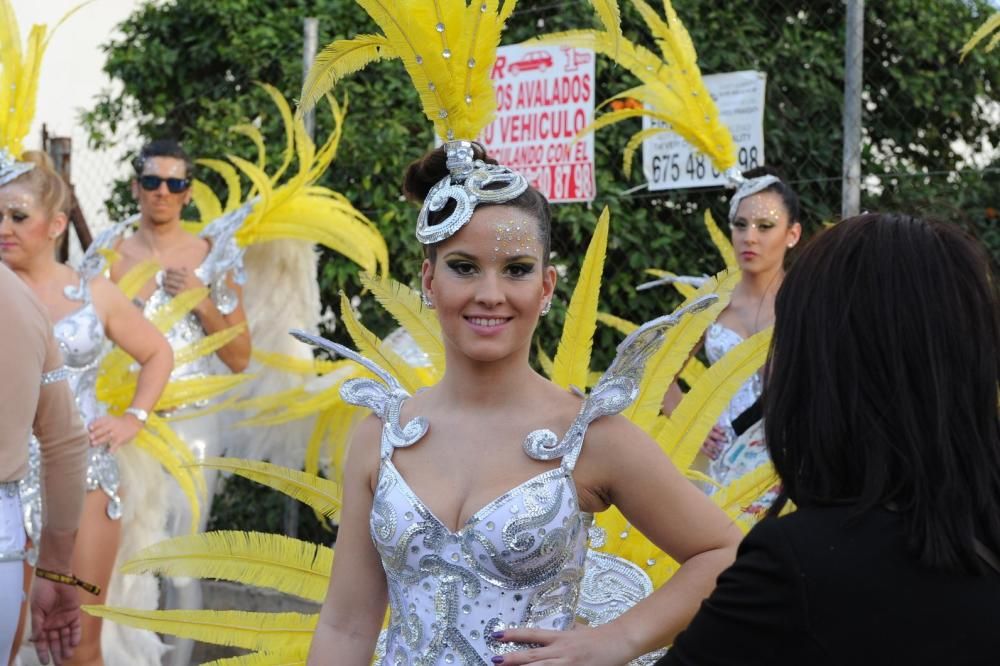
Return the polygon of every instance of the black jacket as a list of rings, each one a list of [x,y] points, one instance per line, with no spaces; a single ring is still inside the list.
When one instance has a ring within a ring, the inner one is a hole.
[[[925,569],[905,549],[901,517],[886,510],[872,510],[859,515],[850,507],[803,508],[785,517],[763,520],[743,539],[736,562],[719,577],[717,587],[668,654],[655,666],[866,666],[931,666],[995,666],[1000,664],[1000,575],[991,570],[981,577]]]

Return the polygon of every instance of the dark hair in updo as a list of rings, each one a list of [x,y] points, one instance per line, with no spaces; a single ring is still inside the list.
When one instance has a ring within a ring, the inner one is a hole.
[[[445,149],[443,145],[430,151],[407,167],[404,175],[403,192],[407,199],[421,206],[432,187],[449,174]],[[479,207],[490,205],[501,205],[516,208],[530,215],[537,221],[539,237],[543,249],[542,256],[544,265],[548,265],[551,245],[551,212],[548,200],[537,190],[530,186],[521,195],[509,201],[499,204],[479,203]],[[451,202],[441,210],[430,213],[428,220],[430,226],[440,223],[444,219],[454,210],[455,203]],[[484,148],[478,143],[473,143],[473,159],[496,165],[497,161],[487,155]],[[433,262],[436,258],[436,244],[425,246],[425,255]]]
[[[782,173],[775,168],[765,165],[742,172],[743,176],[748,179],[757,178],[768,175],[776,177],[780,181],[765,188],[760,192],[773,192],[779,195],[789,216],[789,224],[801,223],[800,214],[800,203],[798,195],[787,183]]]

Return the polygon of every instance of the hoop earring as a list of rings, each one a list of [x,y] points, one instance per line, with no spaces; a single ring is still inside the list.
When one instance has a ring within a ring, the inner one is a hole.
[[[551,299],[545,303],[542,308],[540,312],[540,316],[544,317],[550,312],[551,308]]]
[[[428,309],[436,309],[433,303],[427,294],[421,291],[421,301],[424,307]]]

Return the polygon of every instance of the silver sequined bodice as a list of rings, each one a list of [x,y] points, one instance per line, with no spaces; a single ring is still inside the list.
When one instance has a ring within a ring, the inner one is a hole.
[[[64,368],[51,374],[53,379],[68,381],[84,425],[106,414],[106,410],[97,397],[96,387],[101,359],[110,345],[102,323],[92,301],[88,282],[82,281],[78,287],[70,287],[65,290],[67,298],[81,302],[81,307],[56,322],[53,329],[54,335],[63,356]],[[26,531],[37,545],[42,526],[41,480],[42,475],[40,445],[33,435],[29,444],[29,467],[27,475],[19,484]],[[119,469],[115,457],[103,447],[90,447],[86,480],[88,490],[101,489],[109,498],[107,513],[113,520],[121,516],[120,498],[117,493],[119,482]],[[28,554],[33,559],[34,551]]]
[[[416,445],[430,429],[426,418],[418,416],[402,424],[400,411],[409,394],[392,374],[350,349],[300,331],[293,331],[294,336],[363,365],[375,378],[348,379],[339,391],[346,403],[371,409],[382,421],[379,474],[370,517],[370,533],[386,574],[390,612],[389,627],[380,639],[375,657],[384,666],[490,665],[494,657],[531,646],[496,642],[490,634],[513,627],[570,630],[578,617],[591,624],[607,623],[653,591],[649,579],[640,568],[612,555],[587,551],[593,516],[580,509],[573,474],[589,425],[599,418],[620,413],[636,400],[646,361],[662,346],[666,331],[688,312],[702,310],[716,299],[704,296],[673,314],[648,322],[624,339],[613,362],[584,399],[576,417],[562,438],[546,428],[530,432],[523,443],[524,454],[539,461],[560,461],[558,466],[523,482],[481,508],[455,533],[445,526],[416,495],[392,462],[393,450]],[[654,662],[657,655],[648,655],[632,662],[640,665]]]
[[[59,320],[54,327],[54,335],[62,353],[68,380],[83,421],[89,423],[100,416],[104,415],[104,411],[96,396],[96,384],[99,362],[108,345],[103,326],[90,298],[89,288],[85,285],[80,289],[83,306]]]
[[[206,335],[200,321],[194,313],[188,312],[169,329],[164,335],[175,353],[187,346],[204,339]],[[188,363],[176,366],[171,373],[171,380],[188,378],[203,377],[211,374],[211,355],[203,355]],[[144,316],[149,319],[161,308],[171,301],[171,297],[158,285],[156,289],[142,307]]]
[[[767,455],[762,439],[753,447],[735,445],[737,438],[732,424],[734,420],[754,404],[762,394],[762,381],[759,371],[741,385],[721,415],[718,424],[725,432],[727,441],[722,454],[709,465],[708,473],[717,482],[726,485],[746,472],[767,460]],[[722,324],[712,323],[705,334],[705,349],[708,360],[713,364],[719,361],[725,354],[744,341],[742,336]]]
[[[458,532],[451,532],[420,500],[391,462],[391,449],[383,455],[370,523],[371,533],[387,576],[391,614],[383,665],[489,664],[491,657],[518,649],[517,645],[500,643],[489,636],[510,626],[565,630],[573,626],[587,549],[587,533],[593,516],[580,510],[571,468],[567,463],[538,475],[508,491],[476,512]]]

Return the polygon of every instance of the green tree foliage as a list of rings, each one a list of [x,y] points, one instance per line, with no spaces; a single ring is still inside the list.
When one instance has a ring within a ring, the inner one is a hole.
[[[270,82],[294,100],[302,81],[302,17],[320,18],[320,44],[376,29],[365,13],[349,0],[180,0],[144,5],[120,26],[122,35],[106,45],[108,74],[123,85],[123,93],[105,93],[84,118],[94,143],[108,142],[125,120],[138,117],[143,135],[179,137],[195,156],[252,155],[250,141],[226,131],[235,124],[256,118],[272,141],[269,149],[274,157],[281,151],[279,121],[266,96],[251,83]],[[975,51],[959,65],[957,49],[991,10],[985,0],[881,0],[867,5],[865,32],[865,143],[863,174],[880,176],[880,188],[866,190],[862,205],[868,209],[904,209],[942,217],[976,228],[996,253],[1000,244],[995,218],[997,179],[996,173],[968,170],[950,175],[962,159],[953,146],[957,140],[974,146],[999,137],[983,103],[995,98],[1000,79],[1000,57]],[[677,0],[674,6],[689,29],[706,73],[758,68],[769,75],[765,129],[767,162],[780,168],[802,193],[807,232],[839,215],[842,150],[841,115],[843,83],[844,6],[842,0],[748,0],[723,4]],[[558,293],[565,304],[601,206],[612,209],[612,234],[603,301],[612,312],[639,321],[661,313],[675,302],[670,291],[635,293],[644,268],[657,267],[685,273],[715,272],[722,266],[701,226],[701,210],[710,206],[723,221],[726,195],[721,189],[664,193],[624,193],[643,179],[639,168],[622,174],[620,152],[635,126],[604,129],[597,137],[597,198],[593,205],[557,206],[553,245],[566,276]],[[343,193],[380,225],[390,247],[393,276],[416,285],[422,254],[412,235],[416,210],[401,199],[399,185],[404,167],[433,144],[431,129],[419,111],[416,95],[398,62],[375,64],[338,87],[337,96],[349,96],[351,109],[339,156],[323,183]],[[515,43],[540,33],[595,25],[584,4],[574,0],[523,0],[509,24],[504,43]],[[354,268],[341,258],[326,254],[321,273],[324,298],[332,304],[337,291],[360,292]],[[636,84],[626,72],[602,58],[598,62],[598,100]],[[563,315],[559,305],[541,327],[540,344],[552,353]],[[626,1],[622,19],[629,38],[649,44],[649,37],[636,32],[642,23]],[[607,362],[619,335],[601,330],[594,366]],[[393,324],[376,306],[362,307],[365,320],[380,334]],[[123,187],[108,205],[120,216],[132,205]],[[321,110],[317,119],[319,137],[329,128]]]

